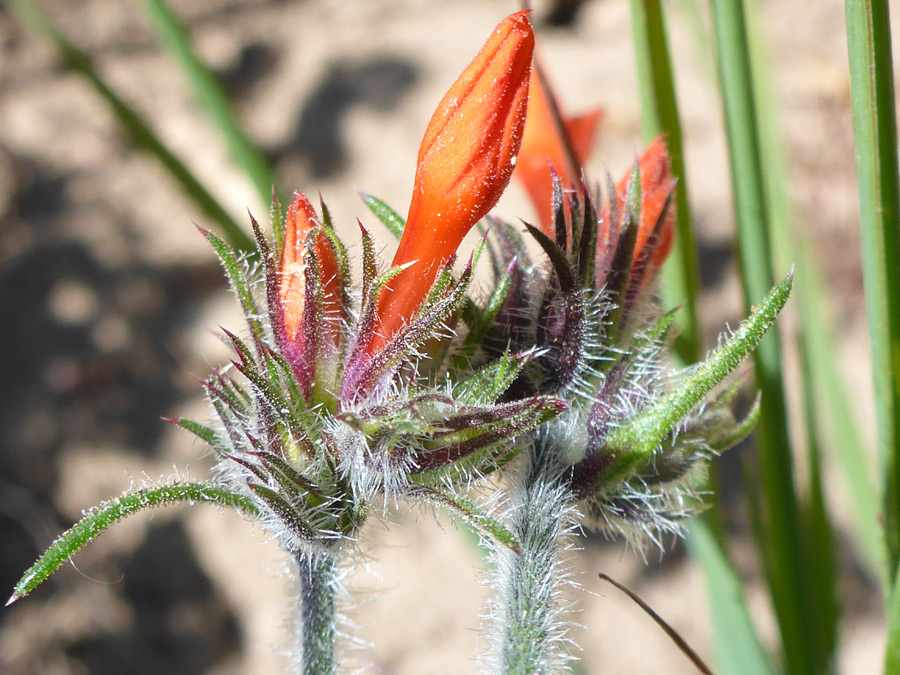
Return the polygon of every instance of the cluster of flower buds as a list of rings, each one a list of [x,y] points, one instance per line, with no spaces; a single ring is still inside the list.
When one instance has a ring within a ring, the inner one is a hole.
[[[505,351],[478,367],[448,370],[449,356],[437,339],[463,315],[472,272],[471,260],[459,276],[454,273],[455,252],[466,233],[494,206],[511,177],[524,125],[534,37],[524,12],[505,18],[441,102],[425,131],[407,223],[374,198],[365,199],[375,212],[404,231],[392,266],[380,274],[372,239],[361,223],[362,269],[359,282],[354,285],[346,252],[323,202],[320,217],[305,196],[298,194],[283,217],[273,209],[274,242],[252,223],[262,265],[250,266],[213,233],[207,233],[247,317],[250,340],[226,333],[237,356],[229,372],[216,372],[205,386],[220,423],[218,430],[183,419],[177,422],[210,442],[219,452],[237,487],[252,495],[288,548],[352,539],[373,499],[388,497],[425,499],[452,507],[477,525],[488,521],[452,489],[494,469],[514,456],[516,438],[546,423],[567,407],[560,398],[549,395],[502,398],[535,350]]]
[[[219,455],[227,483],[175,484],[145,488],[103,504],[57,540],[20,581],[10,601],[23,597],[106,526],[145,507],[186,500],[213,502],[260,517],[298,564],[298,672],[334,673],[341,558],[370,513],[402,498],[452,509],[493,545],[496,672],[556,672],[569,652],[556,589],[568,577],[557,561],[579,513],[601,528],[648,535],[640,543],[678,529],[692,509],[693,480],[711,456],[749,434],[756,412],[739,422],[730,409],[737,386],[722,386],[771,326],[790,292],[790,277],[777,286],[743,325],[701,364],[677,373],[665,361],[673,313],[663,314],[654,296],[655,278],[673,243],[673,179],[664,139],[654,140],[618,185],[609,180],[603,192],[580,175],[600,114],[565,120],[533,59],[534,37],[525,11],[504,19],[438,106],[424,133],[407,220],[374,197],[364,196],[365,205],[401,240],[391,266],[381,266],[372,237],[360,222],[361,270],[357,279],[324,202],[318,211],[299,193],[283,214],[275,202],[270,236],[251,218],[257,251],[245,258],[213,233],[204,233],[221,261],[248,323],[247,335],[223,334],[236,355],[229,367],[213,372],[204,385],[217,420],[212,426],[185,419],[172,421],[208,442]],[[474,224],[486,217],[516,173],[534,198],[539,227],[525,226],[528,236],[489,216],[490,230],[461,272],[454,271],[457,249]],[[491,514],[465,496],[470,484],[521,456],[505,487],[506,514]],[[486,297],[470,292],[474,266],[482,256],[490,259],[496,283]]]
[[[220,422],[218,430],[185,420],[178,422],[210,442],[220,453],[237,487],[253,497],[290,547],[352,539],[373,500],[417,498],[451,506],[495,535],[500,527],[461,495],[471,480],[502,466],[526,446],[564,468],[569,491],[602,523],[633,521],[664,529],[685,513],[682,486],[699,464],[750,429],[731,415],[729,395],[697,411],[708,386],[649,442],[626,434],[667,396],[673,378],[663,361],[671,315],[660,316],[652,291],[654,279],[673,242],[673,183],[664,139],[654,141],[618,185],[609,184],[605,201],[579,175],[601,112],[565,121],[533,63],[534,38],[525,11],[506,17],[440,103],[424,133],[407,220],[373,197],[364,200],[385,225],[402,237],[392,265],[380,273],[371,236],[361,224],[362,273],[354,284],[347,255],[323,202],[320,217],[305,196],[298,194],[284,216],[273,210],[274,241],[253,222],[261,265],[252,268],[214,234],[206,234],[220,257],[249,323],[250,340],[226,334],[236,353],[232,372],[216,372],[205,385]],[[473,259],[456,275],[456,250],[467,233],[496,203],[515,170],[536,202],[540,227],[525,226],[550,264],[536,264],[519,231],[496,220],[476,256],[487,247],[497,281],[486,300],[469,294]]]

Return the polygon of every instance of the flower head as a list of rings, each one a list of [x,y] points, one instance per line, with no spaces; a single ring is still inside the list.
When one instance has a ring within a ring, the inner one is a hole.
[[[508,227],[494,227],[497,247],[494,275],[508,288],[485,336],[483,347],[486,354],[493,357],[507,349],[523,351],[535,346],[542,350],[512,388],[519,395],[536,392],[557,393],[578,382],[581,372],[591,368],[584,351],[597,345],[624,347],[633,338],[641,318],[654,306],[646,291],[671,247],[674,227],[674,185],[664,138],[652,142],[631,171],[617,186],[610,185],[609,195],[599,212],[588,189],[564,193],[559,179],[554,184],[552,231],[526,226],[548,256],[549,274],[541,280],[532,267],[524,242]],[[631,176],[641,176],[632,186]]]
[[[367,505],[395,495],[447,502],[440,490],[490,472],[512,455],[515,438],[549,421],[568,406],[557,397],[536,395],[514,400],[499,400],[534,354],[508,353],[478,371],[465,367],[448,388],[446,350],[430,367],[418,358],[425,343],[438,340],[466,301],[472,265],[457,278],[448,262],[468,230],[493,207],[510,179],[524,121],[534,36],[523,12],[506,18],[441,102],[426,131],[419,154],[416,184],[403,237],[393,267],[380,273],[374,240],[360,223],[362,275],[353,287],[345,247],[333,229],[328,209],[322,203],[321,220],[305,196],[297,194],[282,224],[276,222],[274,242],[252,221],[266,282],[265,311],[252,291],[255,267],[242,268],[234,252],[213,234],[207,233],[227,272],[246,315],[252,338],[248,343],[227,332],[236,354],[232,375],[217,371],[207,382],[207,390],[224,434],[189,422],[184,424],[219,449],[238,486],[243,484],[289,547],[338,546],[341,539],[352,538],[366,517]]]
[[[714,386],[727,381],[735,365],[751,351],[766,330],[788,295],[790,280],[781,283],[766,300],[768,309],[760,310],[699,369],[678,374],[668,369],[664,356],[671,337],[673,314],[661,315],[658,302],[647,290],[672,246],[674,223],[674,181],[663,136],[654,140],[617,185],[610,180],[608,197],[600,208],[591,189],[564,192],[558,179],[554,186],[552,231],[525,225],[547,257],[545,266],[531,259],[525,243],[514,227],[500,223],[493,227],[491,255],[497,289],[484,304],[484,314],[467,320],[475,327],[487,317],[490,323],[480,344],[480,358],[489,360],[508,350],[539,350],[504,394],[511,399],[539,394],[559,396],[570,407],[533,437],[528,475],[549,489],[557,485],[593,526],[630,535],[649,534],[648,540],[657,541],[660,532],[677,532],[698,505],[692,485],[712,456],[726,449],[752,429],[756,411],[740,421],[731,409],[738,386],[724,386],[711,397]],[[704,379],[716,368],[715,379]]]
[[[405,229],[393,262],[394,266],[410,263],[381,293],[378,311],[378,329],[369,346],[369,353],[377,351],[416,313],[429,291],[441,266],[447,263],[471,227],[495,205],[507,185],[515,165],[525,119],[534,37],[524,11],[507,16],[497,27],[482,49],[444,96],[427,126],[420,148],[413,192]]]
[[[532,70],[526,119],[519,156],[514,174],[525,188],[537,212],[541,229],[551,237],[553,232],[552,200],[554,188],[551,167],[564,187],[568,188],[580,177],[571,171],[579,172],[590,152],[603,111],[600,107],[578,117],[563,118],[562,122],[568,139],[561,138],[554,117],[552,91],[546,91],[536,67]],[[571,168],[566,147],[569,142],[577,166]]]

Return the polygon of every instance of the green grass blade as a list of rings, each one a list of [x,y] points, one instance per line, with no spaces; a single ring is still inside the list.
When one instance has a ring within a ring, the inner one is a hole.
[[[698,255],[688,197],[681,127],[661,0],[631,0],[632,23],[635,40],[641,102],[644,141],[648,141],[662,133],[666,134],[673,172],[676,177],[676,234],[673,254],[669,258],[663,272],[666,292],[666,303],[671,306],[682,305],[682,309],[677,318],[679,333],[675,346],[684,363],[695,363],[702,359],[702,353],[697,314],[697,300],[699,284]]]
[[[854,536],[873,574],[879,578],[877,516],[870,508],[876,506],[873,481],[867,479],[864,446],[849,417],[849,400],[834,371],[835,354],[830,331],[830,313],[824,310],[826,303],[822,295],[823,286],[812,263],[812,253],[794,223],[789,195],[790,184],[781,139],[764,37],[754,7],[747,6],[750,55],[754,77],[753,81],[762,163],[766,167],[764,181],[773,259],[781,266],[799,262],[803,265],[798,276],[798,306],[800,318],[796,340],[800,358],[803,389],[798,412],[805,425],[808,496],[802,508],[803,548],[811,616],[815,623],[809,632],[814,641],[815,671],[821,673],[833,671],[840,617],[835,535],[828,511],[822,481],[822,451],[826,448],[836,457],[856,507],[857,526]],[[840,427],[828,423],[833,415],[850,422]],[[840,437],[834,433],[836,428],[844,433]]]
[[[888,578],[894,580],[900,567],[900,406],[900,187],[898,181],[896,114],[895,110],[888,0],[846,0],[845,4],[861,226],[864,282],[873,367],[878,451],[884,491],[882,508],[888,563]]]
[[[805,293],[814,287],[821,275],[813,266],[808,251],[798,250],[797,265],[805,268],[799,300],[801,324],[813,328],[801,331],[807,374],[811,381],[807,388],[807,406],[817,412],[816,433],[823,448],[834,456],[850,498],[854,524],[851,533],[873,578],[878,579],[886,589],[886,559],[880,523],[880,508],[876,483],[864,451],[862,439],[852,415],[846,388],[834,366],[837,358],[835,347],[826,326],[816,326],[813,316],[819,321],[830,314],[822,307],[824,300],[817,291]]]
[[[853,417],[847,390],[834,366],[838,358],[831,328],[831,309],[822,291],[826,286],[808,242],[799,235],[790,237],[794,229],[783,187],[787,181],[784,161],[779,148],[772,147],[773,123],[761,114],[763,132],[768,201],[771,213],[774,254],[780,265],[795,263],[796,305],[799,314],[798,335],[805,382],[804,400],[807,436],[834,456],[849,494],[855,522],[852,534],[867,566],[874,578],[884,581],[886,573],[882,537],[879,525],[879,507],[875,480],[864,451],[865,447]],[[758,110],[771,112],[775,104],[759,101]]]
[[[776,671],[768,657],[756,632],[745,601],[740,579],[727,556],[705,523],[699,519],[691,523],[686,542],[691,554],[703,567],[708,584],[711,618],[716,629],[713,636],[715,653],[718,667],[717,672],[721,675],[775,675]]]
[[[887,609],[888,635],[885,656],[884,674],[900,673],[900,572],[898,578],[894,580],[893,589],[889,598]]]
[[[855,523],[852,534],[873,577],[886,584],[886,562],[879,515],[878,490],[865,454],[862,438],[851,413],[851,407],[845,387],[833,365],[838,357],[828,327],[821,325],[822,318],[830,315],[824,306],[825,300],[817,290],[824,287],[819,270],[814,265],[807,247],[797,247],[797,267],[803,269],[798,305],[800,309],[801,338],[805,357],[805,373],[810,379],[807,389],[807,406],[817,412],[816,433],[822,445],[835,457],[851,499]]]
[[[81,520],[55,540],[48,549],[23,576],[16,586],[7,606],[29,594],[76,553],[107,528],[126,517],[148,508],[164,506],[182,502],[197,503],[209,503],[232,508],[250,515],[257,515],[257,508],[251,500],[227,489],[206,484],[188,483],[177,483],[169,485],[150,487],[126,494],[102,504],[87,512]]]
[[[814,436],[809,438],[809,494],[803,514],[803,528],[806,565],[809,575],[811,615],[816,624],[810,632],[815,641],[814,648],[816,661],[814,666],[817,673],[832,673],[840,618],[837,586],[839,574],[834,533],[827,511],[821,473],[822,464],[818,442]],[[807,398],[811,399],[811,378],[808,373],[809,366],[804,358],[804,388]],[[807,405],[807,426],[811,431],[815,425],[814,414]]]
[[[757,385],[762,395],[761,413],[756,435],[762,502],[762,554],[784,649],[787,670],[794,674],[814,673],[817,660],[816,645],[822,643],[812,632],[814,625],[808,586],[810,581],[804,561],[800,507],[795,489],[788,430],[788,421],[781,372],[780,342],[776,331],[772,331],[760,344],[755,356]],[[771,285],[774,274],[769,235],[769,222],[757,118],[743,5],[740,0],[713,0],[713,18],[733,185],[744,293],[747,307]]]
[[[808,241],[797,233],[787,193],[789,182],[784,155],[774,114],[776,107],[771,91],[765,59],[760,56],[761,48],[753,41],[754,71],[757,75],[755,90],[765,177],[766,196],[770,214],[773,254],[779,266],[796,265],[795,294],[799,316],[799,343],[805,379],[805,410],[808,437],[815,440],[835,457],[850,495],[855,518],[854,537],[874,577],[884,579],[884,556],[878,520],[878,505],[876,485],[864,452],[864,443],[851,413],[852,408],[846,390],[834,365],[838,358],[831,329],[831,309],[822,291],[825,284]]]
[[[58,29],[36,3],[25,0],[3,0],[7,5],[35,29],[53,42],[67,67],[83,76],[106,103],[135,144],[156,157],[174,179],[180,184],[184,191],[211,220],[218,224],[224,235],[234,247],[247,251],[254,250],[253,242],[246,232],[193,175],[190,171],[156,135],[140,115],[132,108],[109,86],[96,69],[91,58],[84,52],[73,45]]]
[[[188,32],[165,0],[142,0],[142,4],[160,42],[175,58],[190,84],[196,99],[222,133],[234,161],[252,181],[264,203],[268,203],[272,197],[272,192],[276,185],[274,173],[268,161],[257,147],[249,138],[236,118],[232,107],[218,80],[200,59],[193,48]]]
[[[838,358],[831,328],[833,312],[823,292],[825,284],[810,245],[796,226],[788,196],[790,187],[786,159],[776,118],[777,104],[773,98],[768,56],[759,31],[755,11],[749,14],[756,103],[765,176],[765,188],[770,217],[773,253],[779,268],[796,264],[795,295],[799,316],[798,333],[805,383],[804,404],[808,438],[835,457],[851,501],[855,523],[851,533],[873,577],[884,580],[885,570],[883,548],[878,520],[878,504],[875,480],[864,451],[865,445],[854,421],[846,388],[834,366]]]

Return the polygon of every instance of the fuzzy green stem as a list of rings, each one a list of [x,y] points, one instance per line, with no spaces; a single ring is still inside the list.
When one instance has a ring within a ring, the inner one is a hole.
[[[560,559],[562,540],[571,530],[573,511],[573,495],[563,480],[563,472],[550,457],[553,452],[541,452],[539,447],[529,458],[523,458],[527,465],[510,491],[511,519],[507,524],[520,543],[521,550],[518,555],[505,546],[496,546],[494,553],[498,593],[495,599],[494,615],[496,623],[496,659],[493,672],[505,675],[524,675],[557,672],[567,658],[562,648],[567,623],[560,618],[558,593],[565,576]]]
[[[296,664],[297,675],[328,675],[335,672],[337,667],[336,648],[336,597],[340,587],[338,556],[334,553],[319,551],[312,553],[303,549],[294,555],[297,567],[297,612],[296,641],[299,652]]]

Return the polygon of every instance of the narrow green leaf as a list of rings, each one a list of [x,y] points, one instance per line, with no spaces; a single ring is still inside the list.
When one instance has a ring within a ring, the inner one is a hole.
[[[511,283],[511,274],[506,273],[498,280],[494,289],[486,302],[484,309],[475,326],[474,325],[466,337],[465,343],[470,346],[480,343],[491,324],[494,318],[505,302]]]
[[[878,450],[884,492],[882,509],[888,561],[888,579],[895,580],[900,569],[900,172],[897,159],[898,140],[892,62],[889,5],[888,0],[846,0],[845,4],[861,226],[864,283],[873,367]]]
[[[305,403],[297,382],[296,377],[290,365],[283,355],[272,349],[267,348],[263,350],[263,356],[269,377],[272,381],[280,383],[289,401],[298,409],[304,408]]]
[[[703,567],[707,581],[712,622],[716,629],[713,635],[719,675],[774,675],[777,671],[769,659],[754,626],[743,594],[741,581],[735,569],[706,524],[701,519],[695,519],[690,526],[686,542],[693,556]]]
[[[817,673],[825,673],[833,671],[837,643],[840,614],[838,599],[838,587],[839,573],[833,528],[828,516],[821,473],[822,466],[820,450],[815,437],[808,440],[810,462],[809,467],[809,495],[802,515],[806,568],[809,572],[808,587],[814,591],[810,594],[811,616],[816,624],[810,632],[816,641],[815,648],[816,661],[814,666]],[[810,377],[805,377],[805,387],[809,386]],[[810,418],[809,427],[814,425]]]
[[[826,308],[826,299],[821,291],[825,288],[822,274],[812,259],[809,245],[794,247],[797,264],[797,296],[799,312],[798,325],[804,353],[804,375],[808,377],[806,406],[816,414],[814,435],[824,450],[833,455],[849,494],[854,523],[851,532],[873,577],[881,581],[883,588],[888,589],[886,554],[880,520],[879,491],[865,443],[854,417],[849,393],[835,364],[840,359],[829,324],[823,325],[823,318],[834,316]]]
[[[890,594],[887,611],[888,635],[885,656],[884,674],[900,673],[900,572],[898,572],[898,578],[894,580],[893,589]]]
[[[377,275],[377,260],[374,248],[373,239],[366,229],[360,224],[362,245],[362,297],[361,301],[364,307],[367,303],[373,305],[378,296],[379,289],[373,288]]]
[[[456,386],[454,390],[454,397],[460,405],[484,405],[494,402],[512,383],[521,371],[530,356],[516,355],[507,353],[475,372]]]
[[[676,224],[675,251],[669,258],[663,271],[665,299],[668,305],[684,304],[684,311],[678,316],[679,336],[675,343],[676,350],[684,363],[694,363],[702,359],[702,354],[698,323],[697,302],[699,283],[699,268],[697,248],[689,204],[680,117],[678,108],[663,9],[661,0],[631,0],[632,24],[635,40],[639,82],[644,141],[648,142],[660,134],[665,134],[673,172],[676,179]]]
[[[351,290],[350,261],[346,248],[331,224],[326,224],[322,231],[329,243],[337,261],[342,289],[343,305],[343,310],[346,312],[350,306],[352,306],[350,298]],[[325,209],[323,202],[323,213],[328,213]]]
[[[815,505],[819,493],[820,455],[827,453],[834,457],[848,492],[855,522],[850,532],[872,576],[887,586],[885,558],[878,521],[878,495],[866,446],[855,425],[849,395],[834,364],[839,361],[833,334],[833,308],[810,241],[797,225],[790,201],[791,177],[783,141],[784,134],[778,122],[778,109],[771,72],[771,62],[758,7],[748,4],[748,29],[754,78],[753,82],[764,174],[764,189],[770,221],[772,255],[778,267],[796,266],[794,297],[799,317],[796,328],[803,378],[802,414],[792,415],[805,421],[810,484],[808,510],[826,510],[825,500]],[[832,530],[825,519],[821,528],[806,526],[807,533],[817,532],[825,539],[809,542],[806,548],[814,557],[807,564],[816,583],[821,585],[810,594],[816,599],[835,597],[838,577],[827,563],[835,547]],[[834,636],[838,626],[834,623],[824,631]],[[815,609],[817,619],[829,614]],[[831,612],[831,619],[836,623],[838,615]],[[825,512],[812,519],[827,518]],[[821,550],[822,563],[816,560]]]
[[[235,366],[247,379],[256,390],[260,400],[272,414],[274,418],[280,421],[297,436],[302,436],[305,430],[301,413],[297,406],[292,404],[286,397],[280,385],[280,381],[271,381],[267,376],[262,374],[255,364],[249,362],[245,364],[236,364]]]
[[[273,191],[271,203],[269,211],[270,221],[273,231],[275,241],[274,256],[277,260],[281,257],[286,224],[285,219],[285,212],[282,206],[282,202]]]
[[[694,59],[711,82],[716,76],[715,50],[710,27],[707,7],[699,5],[695,0],[675,0],[673,8],[679,16],[679,24],[685,26],[693,44]]]
[[[821,291],[825,286],[822,274],[812,257],[808,242],[796,235],[786,187],[789,183],[784,153],[774,115],[776,107],[766,61],[760,57],[751,31],[752,52],[757,110],[760,122],[766,192],[771,214],[774,254],[781,267],[796,263],[795,281],[793,294],[800,316],[798,324],[801,343],[811,367],[804,370],[814,381],[811,386],[812,396],[804,404],[816,413],[818,430],[815,435],[836,459],[851,498],[855,524],[851,531],[873,576],[885,580],[886,564],[879,518],[878,493],[864,449],[862,438],[854,421],[847,391],[834,364],[837,357],[832,334],[821,318],[831,316],[827,309],[827,299]],[[690,0],[679,0],[676,5],[682,21],[687,22],[699,61],[714,77],[713,44],[697,3]]]
[[[705,362],[695,369],[672,391],[613,432],[607,442],[607,450],[615,456],[603,474],[603,481],[613,481],[624,476],[634,467],[649,460],[656,448],[669,434],[671,429],[693,409],[713,388],[726,379],[757,346],[774,323],[790,294],[793,276],[789,275],[776,285],[760,305],[740,326],[734,335],[712,353]]]
[[[709,439],[710,447],[715,451],[719,453],[723,453],[744,441],[752,432],[758,422],[761,406],[761,399],[758,395],[751,408],[737,425],[729,429],[727,434]]]
[[[502,307],[511,286],[511,273],[505,273],[497,282],[495,287],[486,302],[483,310],[479,310],[473,301],[467,298],[468,302],[463,307],[463,319],[469,326],[469,331],[453,361],[452,367],[453,371],[459,371],[467,366],[478,345],[481,344],[497,313]]]
[[[35,1],[24,0],[2,0],[35,29],[53,42],[67,67],[83,76],[106,103],[135,144],[155,156],[184,191],[209,218],[218,224],[227,239],[234,247],[250,253],[255,250],[251,238],[182,162],[157,136],[137,111],[127,104],[100,75],[89,56],[70,42],[51,21]]]
[[[307,478],[288,462],[272,453],[268,452],[259,454],[260,459],[279,484],[288,491],[298,495],[306,492],[315,499],[314,505],[324,502],[328,497],[319,487]]]
[[[417,317],[423,316],[431,309],[445,298],[450,290],[457,282],[453,272],[452,261],[441,268],[430,289],[417,312]]]
[[[224,378],[210,377],[204,383],[204,387],[208,394],[212,400],[218,400],[231,411],[238,415],[246,415],[248,411],[248,401],[241,394],[246,392],[238,393],[238,390],[229,379]]]
[[[296,536],[308,541],[315,539],[316,533],[294,506],[285,499],[277,492],[265,486],[249,482],[248,486],[257,496],[285,526],[291,529]]]
[[[760,417],[755,434],[761,493],[760,550],[780,631],[787,671],[799,675],[816,673],[816,663],[822,659],[816,648],[826,642],[814,632],[818,627],[813,617],[812,578],[803,544],[801,509],[795,485],[786,402],[781,367],[780,338],[776,329],[760,343],[755,355],[755,377],[762,396]],[[745,304],[749,306],[771,283],[775,276],[772,256],[770,206],[766,194],[759,122],[743,0],[713,0],[713,21],[730,161]]]
[[[212,428],[189,419],[181,418],[170,420],[176,425],[192,433],[205,442],[218,453],[223,454],[227,454],[229,450],[228,446]]]
[[[505,409],[511,412],[509,416],[491,424],[476,426],[469,430],[442,437],[443,444],[434,441],[429,455],[419,456],[420,470],[411,475],[412,480],[423,486],[437,486],[457,479],[461,476],[483,475],[492,471],[516,456],[523,448],[523,444],[513,444],[513,439],[547,423],[566,409],[566,403],[552,396],[538,396],[526,401],[518,401],[495,406],[494,410]],[[445,463],[448,454],[458,453],[465,446],[474,447],[474,450],[449,463]],[[434,458],[439,459],[437,468],[424,467]]]
[[[91,509],[80,521],[54,541],[48,549],[24,575],[17,584],[7,606],[30,593],[76,553],[111,525],[141,510],[183,502],[194,503],[210,503],[235,509],[247,515],[258,515],[258,510],[252,501],[227,489],[206,484],[186,483],[175,483],[170,485],[151,487],[125,494]]]
[[[769,232],[772,258],[777,266],[798,265],[795,281],[795,297],[800,317],[796,339],[801,362],[803,392],[791,421],[805,424],[806,495],[799,512],[803,540],[797,552],[803,557],[807,619],[812,623],[807,632],[812,643],[813,669],[816,673],[833,672],[840,617],[838,594],[839,574],[836,561],[836,543],[822,484],[822,455],[826,449],[836,456],[840,467],[848,467],[851,475],[866,476],[866,458],[862,441],[851,426],[843,428],[847,435],[840,437],[832,432],[838,427],[831,420],[836,417],[848,418],[849,402],[840,387],[826,394],[823,384],[829,380],[836,382],[834,363],[837,356],[831,343],[830,313],[825,310],[824,286],[812,262],[808,243],[803,241],[791,210],[789,192],[791,183],[777,119],[777,111],[763,31],[754,6],[747,5],[748,42],[754,76],[752,82],[758,127],[761,162],[764,167],[763,185],[769,222]],[[867,487],[852,499],[863,527],[855,533],[873,573],[879,576],[878,543],[874,511],[865,511],[873,500],[874,482],[869,479]],[[840,409],[832,409],[831,400]]]
[[[639,351],[642,347],[651,345],[665,340],[670,333],[670,331],[675,321],[675,318],[680,308],[676,307],[664,313],[648,328],[642,331],[636,336],[635,345],[635,351]]]
[[[826,287],[822,273],[814,257],[811,244],[795,226],[788,193],[790,186],[787,163],[775,114],[776,107],[767,60],[760,52],[764,51],[758,31],[751,31],[751,38],[757,112],[760,123],[760,142],[765,172],[765,192],[770,215],[773,255],[779,266],[796,265],[794,295],[799,315],[797,326],[804,376],[809,378],[804,400],[807,435],[835,457],[851,497],[850,501],[855,517],[855,526],[851,531],[873,576],[887,586],[885,557],[878,515],[879,507],[876,485],[863,440],[854,421],[848,393],[834,364],[839,359],[833,337],[833,314],[824,291]],[[759,24],[750,11],[751,28]]]
[[[234,112],[218,80],[200,59],[193,48],[188,32],[165,0],[142,0],[143,7],[161,43],[175,58],[191,86],[196,99],[219,129],[237,166],[251,179],[264,203],[271,200],[276,183],[274,173],[268,161],[247,135],[235,116]]]

